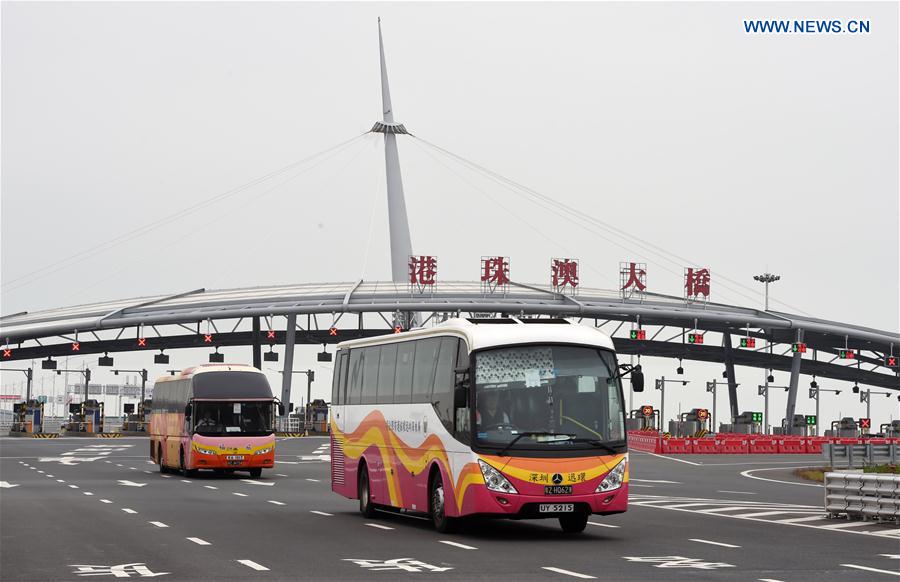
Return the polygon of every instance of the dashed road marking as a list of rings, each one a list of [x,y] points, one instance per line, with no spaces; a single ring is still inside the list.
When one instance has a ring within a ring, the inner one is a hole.
[[[181,482],[186,483],[191,483],[191,481],[186,479],[182,479]]]
[[[167,528],[170,527],[166,524],[162,522],[156,521],[150,521],[149,523],[159,528]]]
[[[874,572],[896,576],[900,576],[900,572],[896,571],[891,571],[885,570],[864,566],[852,564],[841,564],[841,566],[862,570]]]
[[[282,506],[287,505],[284,503],[279,501],[271,500],[267,500],[267,502],[272,504]]]
[[[234,495],[242,497],[247,497],[248,495],[243,493],[237,492],[233,492],[233,496]]]
[[[386,530],[392,530],[395,528],[387,526],[379,524],[369,523],[365,523],[364,525],[375,528]]]
[[[783,582],[783,581],[775,579],[771,579],[765,578],[767,579],[758,579],[759,582]]]
[[[776,520],[777,523],[800,523],[804,522],[825,520],[824,515],[815,515],[811,516],[781,520]]]
[[[321,511],[315,510],[311,510],[310,513],[311,513],[323,516],[333,516],[333,514]]]
[[[65,480],[59,479],[57,479],[57,482],[61,483],[65,483]]]
[[[211,545],[210,543],[200,538],[192,537],[187,537],[186,539],[196,544],[201,545]]]
[[[723,493],[736,494],[751,495],[755,495],[758,493],[751,492],[739,491],[721,490],[720,490],[716,492]]]
[[[67,485],[71,488],[76,489],[80,488],[78,486],[73,484],[72,484]]]
[[[263,566],[251,560],[245,559],[237,560],[237,562],[249,567],[255,570],[260,571],[267,571],[270,569]]]
[[[204,489],[205,488],[213,490],[218,490],[218,487],[213,486],[209,485],[204,485]]]
[[[144,470],[143,472],[147,474],[151,474],[151,471]]]
[[[690,538],[689,540],[691,541],[713,545],[724,547],[733,548],[739,548],[742,546],[725,543],[707,540],[702,539]]]
[[[82,493],[85,495],[88,496],[92,496],[95,495],[91,492],[86,492],[88,491]]]
[[[308,478],[304,479],[309,482],[318,482],[318,480],[316,479]]]
[[[288,475],[284,474],[276,474],[276,476],[284,477],[288,477]]]
[[[599,523],[597,522],[589,521],[588,524],[601,527],[610,528],[620,528],[620,526],[616,525]]]
[[[555,567],[542,567],[542,569],[578,578],[585,579],[595,579],[596,577],[567,570]]]
[[[479,548],[463,544],[447,540],[438,540],[440,543],[468,550],[476,550]]]
[[[122,511],[129,514],[135,514],[138,512],[134,510],[129,508],[122,508]]]
[[[114,503],[111,500],[105,499],[100,499],[101,502],[107,504],[109,504]]]

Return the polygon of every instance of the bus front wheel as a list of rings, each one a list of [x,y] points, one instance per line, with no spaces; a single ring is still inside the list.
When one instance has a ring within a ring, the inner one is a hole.
[[[262,469],[260,468],[251,468],[249,471],[250,477],[255,479],[260,477],[262,473]]]
[[[163,457],[163,453],[161,444],[157,444],[157,452],[156,456],[159,464],[159,473],[167,473],[167,469],[164,463]]]
[[[586,527],[589,517],[587,513],[577,513],[579,514],[564,515],[559,518],[559,522],[562,529],[565,533],[581,533]]]
[[[186,468],[184,451],[185,450],[181,449],[180,454],[180,469],[183,476],[187,477],[191,477],[196,474],[196,470],[191,470]]]
[[[444,533],[450,533],[455,530],[456,520],[446,515],[446,504],[445,491],[440,473],[436,473],[432,479],[430,491],[430,512],[435,529],[439,532]]]
[[[366,465],[362,464],[359,469],[358,487],[359,509],[363,517],[370,519],[375,517],[375,510],[374,506],[371,502],[370,482]]]

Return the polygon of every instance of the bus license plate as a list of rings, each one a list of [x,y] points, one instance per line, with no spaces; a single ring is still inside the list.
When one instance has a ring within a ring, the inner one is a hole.
[[[554,485],[552,486],[545,486],[545,495],[568,495],[573,493],[572,485]]]
[[[574,504],[539,504],[539,513],[551,513],[574,512]]]
[[[241,455],[228,455],[227,457],[226,455],[226,460],[231,461],[243,461],[244,457]]]

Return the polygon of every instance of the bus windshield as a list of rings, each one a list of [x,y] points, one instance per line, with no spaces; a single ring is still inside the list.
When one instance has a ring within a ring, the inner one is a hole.
[[[624,415],[621,386],[615,372],[617,368],[614,353],[597,348],[559,345],[531,345],[480,351],[475,354],[476,441],[480,446],[504,449],[526,449],[601,448],[605,453],[614,452],[608,441],[624,441]]]
[[[273,433],[274,419],[274,403],[270,401],[253,401],[247,402],[225,401],[195,401],[192,420],[194,433],[206,436],[228,436],[232,435],[257,436],[265,436]]]

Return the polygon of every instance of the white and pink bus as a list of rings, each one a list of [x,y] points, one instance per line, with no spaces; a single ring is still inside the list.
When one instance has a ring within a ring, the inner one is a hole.
[[[562,320],[498,318],[494,319],[452,319],[432,328],[339,343],[334,376],[331,414],[332,490],[346,497],[359,500],[360,513],[369,518],[380,508],[428,514],[439,531],[449,531],[461,517],[557,518],[564,532],[583,532],[590,514],[609,515],[627,510],[628,462],[622,390],[612,339],[598,330]]]

